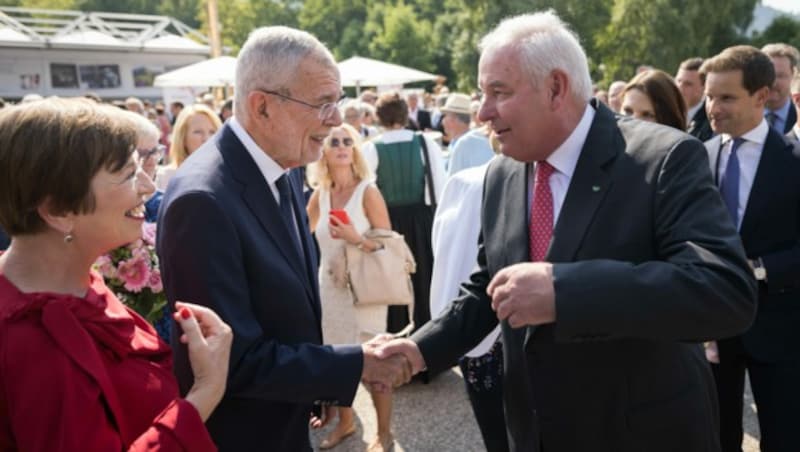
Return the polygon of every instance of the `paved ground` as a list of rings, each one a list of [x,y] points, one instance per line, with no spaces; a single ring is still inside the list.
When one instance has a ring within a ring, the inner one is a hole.
[[[401,388],[396,391],[393,425],[396,442],[395,452],[438,452],[442,451],[477,452],[484,450],[479,431],[474,419],[458,369],[454,369],[437,377],[430,385],[415,383]],[[363,452],[374,437],[376,431],[374,410],[369,395],[364,389],[360,387],[355,401],[357,432],[331,451],[336,452]],[[744,452],[758,452],[758,440],[759,436],[754,407],[748,386],[744,416],[746,436],[743,448]],[[312,432],[312,445],[318,445],[332,427],[326,427],[322,432]]]

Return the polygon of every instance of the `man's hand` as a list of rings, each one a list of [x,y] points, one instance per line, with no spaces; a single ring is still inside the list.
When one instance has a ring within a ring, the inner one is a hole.
[[[492,299],[492,307],[500,321],[507,319],[509,324],[513,329],[529,325],[538,325],[555,322],[556,318],[555,299],[552,271],[552,264],[545,262],[515,264],[505,268],[498,272],[487,287],[487,293]]]
[[[387,392],[392,388],[406,383],[411,380],[412,373],[412,369],[407,359],[401,355],[388,356],[382,359],[377,356],[378,346],[374,343],[366,343],[362,345],[364,360],[362,375],[362,381],[367,385],[380,392]]]
[[[406,359],[410,365],[411,373],[411,377],[425,369],[426,365],[423,357],[416,343],[409,339],[394,339],[384,343],[377,349],[377,356],[382,359],[393,356],[400,355]]]

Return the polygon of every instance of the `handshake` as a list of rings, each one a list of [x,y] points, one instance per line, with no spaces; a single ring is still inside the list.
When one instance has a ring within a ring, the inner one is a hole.
[[[362,345],[364,360],[362,372],[362,382],[376,392],[389,392],[393,388],[409,382],[412,376],[425,369],[426,365],[417,345],[409,339],[397,339],[389,334],[381,334]]]

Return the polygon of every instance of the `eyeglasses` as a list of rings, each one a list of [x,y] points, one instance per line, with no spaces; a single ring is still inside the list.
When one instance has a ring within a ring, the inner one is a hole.
[[[331,119],[338,110],[338,107],[345,98],[347,94],[341,93],[338,101],[316,105],[288,96],[278,92],[268,90],[258,89],[258,91],[277,96],[286,100],[292,101],[308,107],[319,110],[318,115],[318,119],[323,120]]]
[[[329,142],[329,147],[339,147],[341,143],[343,146],[348,147],[353,146],[354,142],[352,138],[344,138],[340,140],[339,138],[331,138]]]
[[[156,156],[160,159],[164,154],[166,150],[166,146],[160,144],[150,149],[136,149],[140,159],[145,160],[152,156]]]

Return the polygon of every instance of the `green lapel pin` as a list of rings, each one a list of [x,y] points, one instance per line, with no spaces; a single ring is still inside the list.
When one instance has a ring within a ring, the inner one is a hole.
[[[599,185],[593,185],[592,187],[592,191],[595,192],[599,192],[601,188]]]

